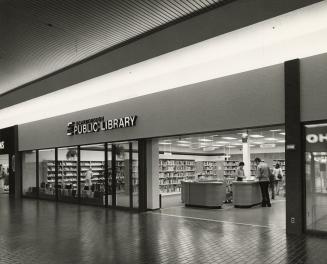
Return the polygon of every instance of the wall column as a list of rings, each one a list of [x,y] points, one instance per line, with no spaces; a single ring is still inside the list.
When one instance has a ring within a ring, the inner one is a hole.
[[[250,150],[250,146],[248,142],[248,136],[246,135],[247,136],[242,136],[242,141],[243,145],[242,149],[243,153],[243,161],[245,164],[244,169],[244,173],[247,179],[251,177],[251,167]]]
[[[285,92],[285,117],[286,147],[285,151],[286,169],[286,232],[292,234],[301,234],[303,231],[303,212],[304,196],[302,180],[303,175],[302,142],[302,137],[300,115],[300,59],[284,62]]]
[[[158,139],[150,139],[148,140],[147,141],[147,149],[146,153],[147,163],[147,209],[153,210],[158,209],[159,209],[159,148]]]

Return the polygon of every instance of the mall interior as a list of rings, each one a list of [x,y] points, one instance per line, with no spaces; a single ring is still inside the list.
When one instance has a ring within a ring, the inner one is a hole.
[[[174,19],[166,13],[171,1],[143,4],[146,9],[158,5],[166,15],[159,19],[159,12],[149,17],[147,22],[155,20],[161,21],[161,26],[145,29],[146,23],[140,17],[128,16],[136,29],[144,29],[131,38],[120,39],[91,55],[90,43],[78,43],[72,38],[74,54],[65,54],[67,62],[79,49],[85,55],[54,70],[55,61],[36,77],[31,73],[12,80],[12,87],[6,86],[0,93],[0,194],[22,199],[33,199],[103,207],[103,210],[126,210],[137,213],[154,212],[164,215],[237,223],[251,226],[274,227],[292,234],[314,233],[327,234],[327,110],[325,102],[327,97],[325,86],[327,73],[327,1],[276,1],[251,0],[252,5],[246,5],[243,0],[224,1],[181,1],[175,12],[179,17]],[[230,14],[239,15],[245,12],[252,15],[240,16],[233,23],[224,23]],[[264,202],[262,182],[268,183],[269,201]],[[265,174],[268,178],[262,181],[262,165],[267,167]],[[86,32],[79,41],[93,39]],[[28,9],[37,14],[36,5],[30,5]],[[56,30],[57,26],[49,22],[47,26]],[[59,22],[48,13],[49,21]],[[59,51],[51,50],[53,57]],[[135,12],[136,4],[129,7]],[[102,40],[96,39],[94,43],[100,44]]]

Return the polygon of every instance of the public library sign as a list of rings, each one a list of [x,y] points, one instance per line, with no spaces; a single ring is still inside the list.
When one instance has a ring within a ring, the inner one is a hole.
[[[126,116],[119,118],[117,118],[106,120],[102,117],[93,118],[80,121],[76,121],[70,122],[67,125],[67,136],[80,135],[89,133],[93,133],[101,131],[105,131],[122,128],[131,127],[135,126],[137,117],[138,116],[134,115],[132,116]]]

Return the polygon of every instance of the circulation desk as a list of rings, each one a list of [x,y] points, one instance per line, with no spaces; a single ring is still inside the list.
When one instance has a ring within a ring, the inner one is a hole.
[[[221,208],[226,196],[226,191],[225,186],[223,182],[213,181],[182,181],[182,202],[184,202],[186,206],[194,206],[212,208]]]
[[[233,197],[233,201],[234,207],[241,208],[248,208],[257,205],[261,204],[262,200],[262,198],[260,186],[258,181],[248,181],[244,180],[246,181],[233,181],[232,186]]]

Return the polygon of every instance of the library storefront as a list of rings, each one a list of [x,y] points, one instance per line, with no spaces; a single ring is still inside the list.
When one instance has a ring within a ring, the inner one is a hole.
[[[222,220],[218,214],[234,218],[244,223],[259,224],[244,219],[252,219],[254,210],[258,209],[257,216],[281,220],[288,233],[301,233],[307,230],[324,230],[321,226],[326,211],[322,209],[325,186],[323,174],[325,170],[325,151],[305,151],[305,143],[302,137],[303,124],[316,120],[325,120],[327,116],[325,104],[326,92],[324,84],[325,72],[314,69],[325,69],[327,54],[313,57],[293,61],[164,91],[24,124],[18,126],[18,138],[22,169],[22,196],[27,197],[122,208],[136,209],[141,211],[162,209],[164,213],[197,217],[204,212],[209,212],[215,220]],[[254,161],[257,156],[272,169],[278,165],[282,172],[275,185],[270,191],[270,199],[274,193],[276,199],[271,208],[261,206],[260,188],[255,182],[254,174],[257,167]],[[237,171],[244,161],[242,180],[238,180]],[[209,200],[213,190],[218,190],[219,195]],[[267,221],[259,225],[275,225],[275,222]],[[305,203],[311,216],[306,218]],[[245,198],[244,192],[256,194]],[[306,183],[307,201],[303,198]],[[305,183],[305,174],[312,180]],[[304,165],[304,152],[307,159]],[[315,222],[320,219],[319,227]]]
[[[91,144],[87,144],[71,145],[64,147],[55,146],[51,148],[26,150],[22,152],[22,193],[23,197],[28,197],[68,202],[113,207],[135,209],[139,209],[139,162],[138,141],[129,141]],[[105,133],[112,130],[116,130],[132,127],[136,124],[136,116],[123,116],[125,117],[104,120],[104,117],[94,118],[78,121],[68,122],[64,136],[73,141],[75,137],[80,137],[84,135],[89,135],[91,139],[93,134],[101,131]]]

